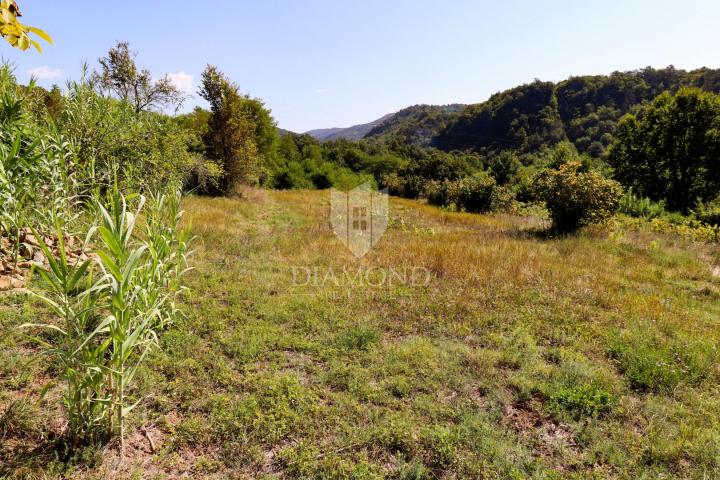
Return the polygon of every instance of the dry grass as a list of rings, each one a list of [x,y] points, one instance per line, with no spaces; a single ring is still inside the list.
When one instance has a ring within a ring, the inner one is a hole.
[[[451,213],[408,200],[392,199],[390,227],[375,249],[357,261],[334,236],[328,224],[328,192],[269,192],[249,190],[239,199],[187,198],[184,208],[198,238],[186,306],[187,320],[162,336],[164,353],[157,352],[139,376],[136,394],[147,395],[130,428],[131,460],[117,466],[112,448],[85,452],[85,457],[39,456],[31,448],[52,444],[52,429],[46,425],[32,436],[12,438],[13,448],[0,447],[0,474],[11,477],[140,478],[592,478],[711,478],[720,475],[719,366],[720,280],[711,273],[720,256],[717,248],[642,229],[629,230],[621,224],[571,237],[543,238],[543,220],[532,217]],[[1,345],[0,413],[17,398],[38,396],[40,378],[53,378],[49,362],[21,367],[35,352],[12,328],[39,312],[25,297],[0,298]],[[345,269],[421,267],[432,273],[428,286],[293,286],[292,267]],[[144,430],[155,440],[152,450]]]

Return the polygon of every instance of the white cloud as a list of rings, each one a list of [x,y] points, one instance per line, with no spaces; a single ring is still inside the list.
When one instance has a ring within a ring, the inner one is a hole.
[[[58,78],[63,75],[63,70],[56,68],[52,68],[46,65],[43,65],[32,69],[26,70],[26,74],[38,80],[53,80]]]
[[[316,95],[317,94],[323,94],[328,92],[328,89],[323,88],[319,88],[315,90]]]
[[[193,75],[188,74],[183,71],[179,71],[181,72],[168,74],[167,77],[172,84],[180,91],[187,94],[193,94],[193,82],[194,78]]]

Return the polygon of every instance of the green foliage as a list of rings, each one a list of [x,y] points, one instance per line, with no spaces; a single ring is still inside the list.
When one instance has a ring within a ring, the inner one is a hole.
[[[630,186],[640,195],[656,201],[665,201],[669,210],[688,213],[698,201],[706,202],[714,199],[720,189],[720,165],[717,161],[720,153],[720,96],[693,88],[682,88],[675,95],[666,92],[657,97],[639,116],[631,115],[624,118],[618,127],[617,138],[609,153],[608,160],[615,170],[615,177],[624,184]]]
[[[673,92],[684,86],[694,86],[710,92],[720,93],[720,77],[718,71],[704,68],[688,72],[670,67],[663,69],[646,68],[641,70],[614,73],[607,75],[572,77],[556,84],[538,81],[507,90],[494,95],[486,102],[468,106],[439,123],[430,144],[447,151],[458,150],[492,153],[507,150],[526,153],[535,152],[568,139],[580,153],[596,158],[603,158],[614,140],[620,119],[625,114],[636,113],[641,106],[666,91]],[[393,127],[397,131],[404,131],[402,138],[413,138],[413,132],[400,125]],[[420,133],[423,128],[421,122],[416,128]]]
[[[695,385],[712,374],[713,367],[718,361],[718,347],[705,340],[688,341],[680,336],[673,338],[668,338],[652,331],[634,335],[624,332],[616,334],[609,351],[611,356],[618,362],[618,366],[627,378],[632,388],[639,391],[670,392],[681,384]]]
[[[632,187],[630,187],[620,200],[619,211],[620,212],[633,217],[637,217],[649,219],[659,218],[664,216],[668,213],[665,209],[664,202],[654,202],[648,198],[644,198],[640,197],[633,192]]]
[[[172,107],[179,108],[185,98],[184,94],[177,89],[170,80],[168,76],[156,80],[148,69],[139,69],[135,62],[136,54],[130,51],[128,42],[118,41],[116,46],[110,49],[107,56],[99,59],[102,71],[96,75],[102,88],[112,91],[121,101],[132,105],[136,113],[158,107]]]
[[[157,331],[168,325],[178,315],[172,299],[180,290],[179,277],[185,272],[187,239],[178,229],[179,213],[179,196],[155,198],[147,215],[145,234],[142,239],[134,233],[139,214],[144,204],[144,199],[140,198],[135,214],[128,211],[125,198],[116,192],[109,200],[110,208],[96,202],[99,219],[97,260],[72,261],[66,254],[63,229],[57,218],[58,256],[40,241],[41,246],[50,268],[37,270],[47,286],[48,296],[36,294],[62,322],[59,326],[53,323],[41,324],[23,324],[23,328],[48,330],[60,335],[54,345],[38,337],[37,341],[57,360],[67,385],[64,402],[69,418],[69,436],[73,445],[104,438],[107,433],[116,434],[123,443],[125,418],[137,404],[128,401],[127,390],[145,356],[157,343]],[[96,230],[92,228],[88,234],[84,249]]]
[[[361,171],[357,172],[346,166],[328,160],[333,154],[326,145],[321,146],[315,139],[306,135],[287,133],[280,138],[277,148],[275,164],[269,166],[270,178],[267,184],[273,188],[284,189],[325,189],[333,187],[345,190],[353,188],[368,181],[373,181],[371,174],[364,168],[355,166]]]
[[[614,401],[612,395],[599,385],[592,384],[563,386],[553,393],[550,399],[552,410],[561,415],[566,413],[577,420],[586,417],[591,417],[595,418],[605,413],[609,412]]]
[[[548,169],[538,174],[534,181],[533,186],[536,198],[545,202],[555,229],[561,232],[571,232],[581,227],[604,222],[618,210],[623,193],[622,187],[616,181],[607,179],[595,172],[579,172],[581,166],[579,162],[571,162],[563,165],[557,170]]]
[[[438,206],[451,207],[461,210],[475,213],[488,211],[493,208],[493,197],[496,187],[495,180],[484,172],[471,177],[467,177],[457,180],[446,180],[441,182],[434,180],[427,183],[425,194],[430,204]]]
[[[166,116],[152,112],[135,112],[134,107],[127,102],[119,101],[100,93],[98,81],[85,75],[80,81],[69,83],[67,96],[64,100],[64,109],[57,126],[68,138],[75,152],[78,181],[83,186],[82,193],[87,194],[98,188],[105,192],[113,183],[117,183],[122,191],[153,191],[161,189],[168,185],[179,185],[192,176],[198,162],[198,158],[187,150],[192,138],[177,122]]]
[[[710,225],[720,226],[720,195],[717,198],[707,203],[699,201],[694,210],[694,216],[699,220]]]
[[[486,174],[479,174],[472,177],[468,177],[457,181],[457,185],[456,189],[457,199],[456,203],[457,207],[465,211],[472,212],[482,212],[489,211],[492,207],[493,194],[496,184],[494,178]]]
[[[211,113],[203,139],[207,156],[222,167],[223,176],[220,191],[224,193],[231,193],[240,184],[256,184],[261,180],[265,163],[271,160],[276,139],[276,128],[269,112],[260,101],[240,94],[238,86],[232,82],[214,66],[208,65],[202,75],[202,86],[199,95],[211,104]]]
[[[505,185],[511,182],[522,166],[522,164],[517,155],[510,151],[504,151],[499,154],[491,156],[487,165],[490,173],[495,179],[498,185]]]
[[[370,329],[358,327],[349,330],[340,336],[339,343],[343,348],[350,350],[360,350],[367,351],[380,340],[380,335],[375,331]]]

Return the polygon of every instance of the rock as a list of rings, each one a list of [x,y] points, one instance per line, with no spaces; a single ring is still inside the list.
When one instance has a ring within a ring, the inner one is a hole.
[[[20,278],[12,277],[10,279],[11,284],[11,288],[15,289],[24,287],[26,283],[24,278]]]
[[[28,233],[23,236],[21,236],[21,241],[30,245],[38,247],[40,246],[38,239],[32,234]]]
[[[47,259],[43,252],[38,250],[39,251],[36,251],[33,257],[33,261],[36,263],[43,265],[47,262]]]
[[[713,277],[720,278],[720,266],[716,266],[711,270],[713,271],[711,273]]]
[[[12,277],[4,276],[0,276],[0,291],[4,291],[13,288],[13,282],[11,278]]]

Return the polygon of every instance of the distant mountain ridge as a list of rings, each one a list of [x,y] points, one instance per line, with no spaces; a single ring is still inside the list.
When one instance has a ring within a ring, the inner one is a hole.
[[[374,121],[365,124],[361,124],[343,128],[343,127],[328,128],[322,129],[316,129],[305,132],[305,134],[309,135],[320,141],[327,141],[340,139],[355,140],[359,140],[366,136],[371,130],[394,115],[393,113],[384,116]]]

